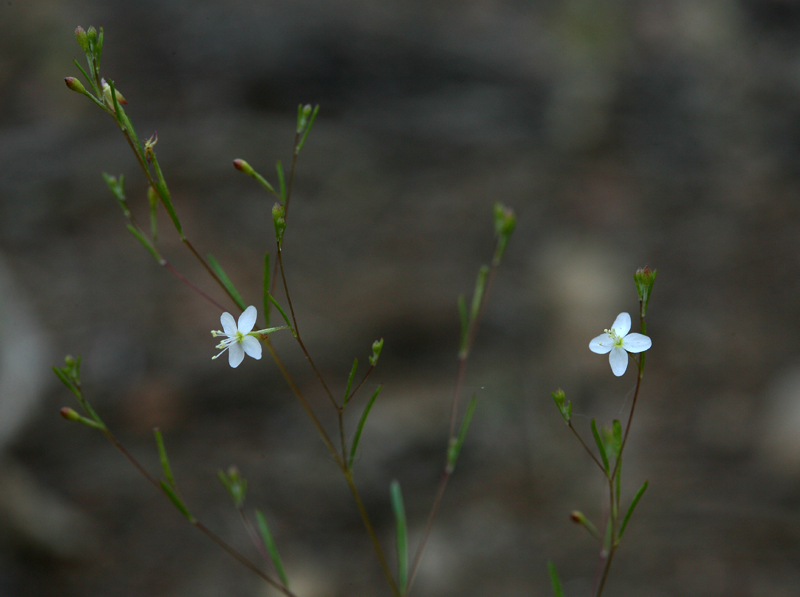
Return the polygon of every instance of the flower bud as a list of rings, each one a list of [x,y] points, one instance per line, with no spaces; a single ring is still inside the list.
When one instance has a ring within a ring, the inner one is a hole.
[[[566,400],[565,394],[561,388],[560,388],[553,392],[551,394],[566,424],[569,424],[571,420],[571,402]]]
[[[638,296],[641,304],[641,314],[643,318],[645,315],[651,292],[656,276],[657,270],[652,270],[647,266],[644,267],[637,270],[634,274],[634,279],[637,289]]]
[[[69,76],[71,77],[65,77],[65,82],[68,88],[71,90],[82,94],[91,97],[91,95],[77,78]]]
[[[371,357],[369,357],[369,361],[372,366],[375,367],[382,350],[384,341],[383,337],[379,340],[377,340],[373,343],[372,348],[373,353]]]
[[[272,209],[272,215],[278,246],[282,243],[283,234],[286,228],[285,215],[285,211],[283,207],[280,203],[276,202]]]
[[[70,421],[80,421],[82,417],[74,409],[67,407],[63,407],[65,408],[60,409],[60,413],[63,418]]]
[[[84,52],[89,52],[89,44],[86,31],[82,27],[78,26],[75,31],[75,36],[77,41]]]
[[[86,34],[88,41],[92,44],[96,43],[97,39],[97,32],[95,28],[96,27],[90,26],[87,31]]]
[[[237,170],[249,175],[253,175],[254,171],[252,167],[244,160],[240,159],[236,159],[232,161],[234,166]]]

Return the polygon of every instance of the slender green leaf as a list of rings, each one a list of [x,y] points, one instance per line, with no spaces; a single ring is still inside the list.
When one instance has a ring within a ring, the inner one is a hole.
[[[547,563],[551,581],[554,597],[564,597],[564,596],[560,581],[555,565],[551,560]]]
[[[62,369],[54,366],[52,369],[57,376],[62,382],[76,397],[81,398],[81,393],[74,385]]]
[[[358,360],[356,357],[355,359],[348,378],[343,404],[343,407],[346,406],[350,398],[350,392],[352,384],[358,365]]]
[[[596,424],[595,419],[591,419],[591,429],[595,440],[599,450],[606,474],[607,476],[609,473],[609,463],[605,447],[597,428]]]
[[[268,298],[273,303],[278,310],[282,316],[288,327],[292,331],[293,336],[297,336],[295,331],[291,324],[291,323],[287,315],[283,309],[272,295],[271,293],[268,293]]]
[[[157,251],[152,245],[143,235],[136,227],[129,223],[126,228],[134,235],[151,254],[160,264],[162,261],[160,254]]]
[[[193,524],[197,521],[190,513],[188,509],[176,493],[172,486],[165,480],[161,479],[159,483],[162,489],[178,510]]]
[[[219,278],[225,288],[234,300],[239,308],[243,310],[247,307],[240,294],[227,275],[222,267],[213,256],[212,254],[208,254],[207,257],[209,263]]]
[[[156,184],[161,200],[171,219],[175,228],[182,240],[185,239],[180,221],[174,208],[171,202],[171,197],[155,153],[153,151],[151,160],[157,176]],[[141,153],[139,146],[138,139],[135,139],[137,150]],[[142,159],[144,162],[144,157],[142,154]]]
[[[299,154],[299,153],[303,146],[314,122],[317,116],[319,109],[319,105],[314,107],[314,108],[310,118],[306,126],[305,127],[305,131],[301,140],[298,144],[295,150],[295,154]]]
[[[352,468],[360,438],[366,421],[373,404],[375,401],[383,386],[379,385],[374,392],[364,409],[356,430],[351,448],[348,464],[348,468]]]
[[[164,476],[167,482],[171,487],[175,488],[176,484],[172,472],[163,441],[163,438],[160,429],[156,427],[153,431],[157,445],[161,465]]]
[[[257,509],[256,514],[259,529],[261,537],[268,552],[275,568],[282,581],[285,588],[289,588],[289,582],[282,564],[281,559],[264,515],[261,511]]]
[[[646,490],[648,486],[648,481],[646,480],[634,497],[628,509],[621,525],[617,540],[618,543],[621,540],[623,533],[630,518],[640,499]]]
[[[477,398],[474,394],[468,405],[467,410],[461,424],[457,438],[448,450],[447,465],[448,473],[452,474],[458,457],[463,444],[477,404]]]
[[[485,265],[480,268],[477,278],[472,300],[472,303],[469,317],[470,323],[474,322],[478,315],[482,301],[486,283],[486,280],[489,268]]]
[[[408,581],[408,550],[407,527],[404,505],[400,485],[398,481],[394,480],[391,484],[391,498],[396,524],[396,536],[398,567],[398,590],[401,595],[405,595]]]

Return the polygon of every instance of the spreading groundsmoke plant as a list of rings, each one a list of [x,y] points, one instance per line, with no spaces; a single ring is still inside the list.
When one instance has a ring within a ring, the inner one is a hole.
[[[264,350],[285,380],[286,386],[321,439],[329,462],[341,473],[375,554],[374,564],[381,570],[392,597],[409,595],[449,480],[453,474],[476,407],[475,396],[467,401],[463,397],[467,366],[479,324],[502,258],[516,224],[515,211],[497,202],[492,209],[496,244],[489,264],[480,268],[470,301],[461,295],[457,302],[461,328],[457,356],[458,363],[442,460],[442,474],[417,544],[410,545],[402,491],[396,480],[388,487],[395,532],[394,559],[390,557],[364,504],[354,477],[360,439],[383,386],[370,387],[369,380],[379,362],[384,343],[382,338],[373,342],[366,370],[359,375],[358,358],[340,380],[344,392],[330,390],[333,386],[320,372],[301,335],[284,266],[284,233],[287,227],[298,158],[320,110],[318,106],[298,105],[290,165],[286,172],[279,160],[276,165],[274,185],[242,158],[232,161],[235,169],[253,178],[275,202],[271,212],[276,242],[257,269],[263,287],[258,308],[243,297],[222,266],[211,254],[204,257],[185,233],[155,150],[159,138],[155,133],[142,142],[125,109],[127,103],[112,79],[101,78],[100,67],[104,41],[103,29],[77,27],[75,36],[87,59],[87,68],[74,61],[89,87],[73,76],[64,79],[68,88],[87,97],[117,125],[147,183],[148,224],[141,224],[130,209],[123,176],[103,175],[110,192],[121,209],[127,229],[158,264],[218,310],[222,329],[210,331],[219,340],[213,360],[227,352],[229,366],[236,369],[247,356],[260,361]],[[640,332],[631,333],[631,317],[623,311],[606,331],[588,344],[594,353],[608,354],[613,375],[622,377],[633,359],[638,377],[626,424],[617,420],[599,429],[592,418],[590,427],[597,451],[591,449],[573,425],[571,404],[560,389],[552,395],[563,418],[605,477],[608,487],[603,524],[596,526],[580,512],[572,512],[571,519],[586,528],[600,543],[599,565],[591,595],[600,596],[614,555],[633,510],[647,486],[646,481],[623,513],[620,492],[622,458],[641,387],[646,351],[651,345],[644,319],[656,272],[644,267],[634,275],[639,298]],[[63,417],[102,432],[113,446],[195,527],[255,575],[287,597],[297,597],[263,511],[246,511],[247,481],[235,465],[217,475],[227,490],[261,561],[239,551],[204,524],[189,509],[176,482],[161,432],[154,429],[155,450],[160,458],[161,472],[152,473],[119,441],[89,401],[80,377],[81,357],[67,356],[62,367],[54,367],[55,373],[76,398],[82,412],[66,407],[60,410]],[[158,210],[164,210],[187,252],[201,264],[207,276],[206,284],[191,283],[162,253],[157,226]],[[311,400],[292,375],[271,338],[271,333],[291,334],[317,379],[316,391],[325,396],[325,401]],[[218,286],[228,299],[225,305],[218,303],[202,288],[208,284]],[[554,563],[548,563],[555,595],[564,595]],[[345,413],[354,408],[362,410],[353,429],[346,425]],[[336,432],[326,431],[332,420]],[[270,328],[270,321],[281,321]]]

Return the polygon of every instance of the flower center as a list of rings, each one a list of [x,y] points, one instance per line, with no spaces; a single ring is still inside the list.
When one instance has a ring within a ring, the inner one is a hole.
[[[608,334],[608,335],[612,341],[615,347],[621,347],[623,343],[624,336],[619,335],[612,329],[607,329],[603,331]]]

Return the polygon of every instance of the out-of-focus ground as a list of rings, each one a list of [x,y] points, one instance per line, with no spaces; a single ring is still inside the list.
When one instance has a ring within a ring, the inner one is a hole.
[[[203,254],[214,253],[250,303],[259,304],[261,259],[272,246],[271,199],[230,164],[243,157],[271,179],[275,160],[289,161],[297,103],[320,103],[320,115],[299,162],[284,255],[304,338],[322,373],[340,394],[355,355],[365,364],[372,340],[384,336],[387,347],[370,384],[385,384],[363,437],[356,478],[388,553],[393,554],[389,482],[401,481],[415,543],[440,476],[458,338],[455,296],[471,292],[475,274],[492,250],[491,205],[499,200],[516,209],[519,222],[491,296],[470,365],[465,394],[479,396],[478,411],[430,541],[413,594],[432,597],[549,595],[546,560],[558,564],[568,596],[588,595],[598,551],[588,535],[568,521],[573,508],[599,522],[604,485],[551,404],[550,392],[560,385],[573,403],[577,427],[587,436],[590,417],[605,423],[628,412],[635,376],[612,377],[606,358],[589,353],[587,343],[622,312],[638,308],[631,273],[644,264],[659,269],[647,325],[653,344],[625,462],[626,496],[650,482],[615,560],[606,594],[615,596],[776,597],[800,595],[800,7],[783,0],[318,1],[7,1],[0,6],[0,227],[2,340],[0,364],[0,596],[268,596],[266,587],[193,529],[96,431],[61,420],[58,409],[74,401],[48,370],[69,352],[83,354],[85,392],[131,452],[158,473],[152,426],[162,427],[182,492],[194,513],[233,544],[257,559],[215,472],[235,462],[251,484],[247,505],[265,510],[299,597],[388,595],[345,484],[269,358],[234,369],[212,357],[219,313],[156,264],[130,235],[99,173],[125,174],[130,201],[145,219],[146,190],[132,155],[111,119],[62,83],[82,54],[72,35],[75,25],[106,27],[102,70],[122,91],[141,137],[158,130],[158,154],[187,234]],[[299,384],[324,414],[327,404],[299,351],[285,334],[274,339]],[[178,269],[222,300],[168,228],[164,218],[162,250]],[[347,417],[351,431],[367,393]]]

